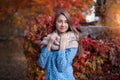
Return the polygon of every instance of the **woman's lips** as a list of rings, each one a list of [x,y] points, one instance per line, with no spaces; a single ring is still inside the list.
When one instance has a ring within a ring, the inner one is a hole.
[[[59,29],[63,29],[62,30],[66,28],[62,27]]]
[[[61,28],[59,29],[63,29],[65,28]]]

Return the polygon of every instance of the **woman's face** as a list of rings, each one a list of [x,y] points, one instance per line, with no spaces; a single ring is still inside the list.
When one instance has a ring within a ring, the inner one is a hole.
[[[69,27],[67,18],[63,15],[62,14],[57,18],[56,23],[56,28],[59,34],[61,34],[67,32],[67,31]]]

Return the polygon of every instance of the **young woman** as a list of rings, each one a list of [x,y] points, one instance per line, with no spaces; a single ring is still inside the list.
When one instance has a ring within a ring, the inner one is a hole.
[[[65,11],[63,10],[59,10],[56,14],[53,24],[53,32],[51,33],[46,37],[45,37],[41,43],[42,47],[42,50],[40,54],[39,60],[39,64],[41,67],[46,69],[46,80],[75,80],[73,73],[72,63],[75,56],[78,50],[78,46],[79,36],[80,38],[79,34],[80,34],[73,25],[73,23],[71,19],[69,14]]]

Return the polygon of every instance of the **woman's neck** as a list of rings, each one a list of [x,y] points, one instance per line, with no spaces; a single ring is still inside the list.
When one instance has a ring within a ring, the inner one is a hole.
[[[62,33],[58,33],[59,37],[60,36],[67,33],[68,32],[64,32]]]

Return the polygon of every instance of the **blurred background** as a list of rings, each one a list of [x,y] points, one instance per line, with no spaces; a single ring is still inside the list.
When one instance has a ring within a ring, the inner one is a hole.
[[[119,38],[120,32],[120,0],[0,0],[0,80],[45,80],[45,70],[40,68],[37,61],[40,54],[40,43],[44,36],[45,36],[51,32],[52,20],[53,22],[55,12],[60,9],[64,9],[69,12],[71,16],[75,26],[81,33],[83,38],[82,41],[84,54],[86,57],[82,57],[80,58],[76,57],[73,64],[74,70],[74,75],[76,79],[77,80],[119,80],[120,78],[120,36]]]

